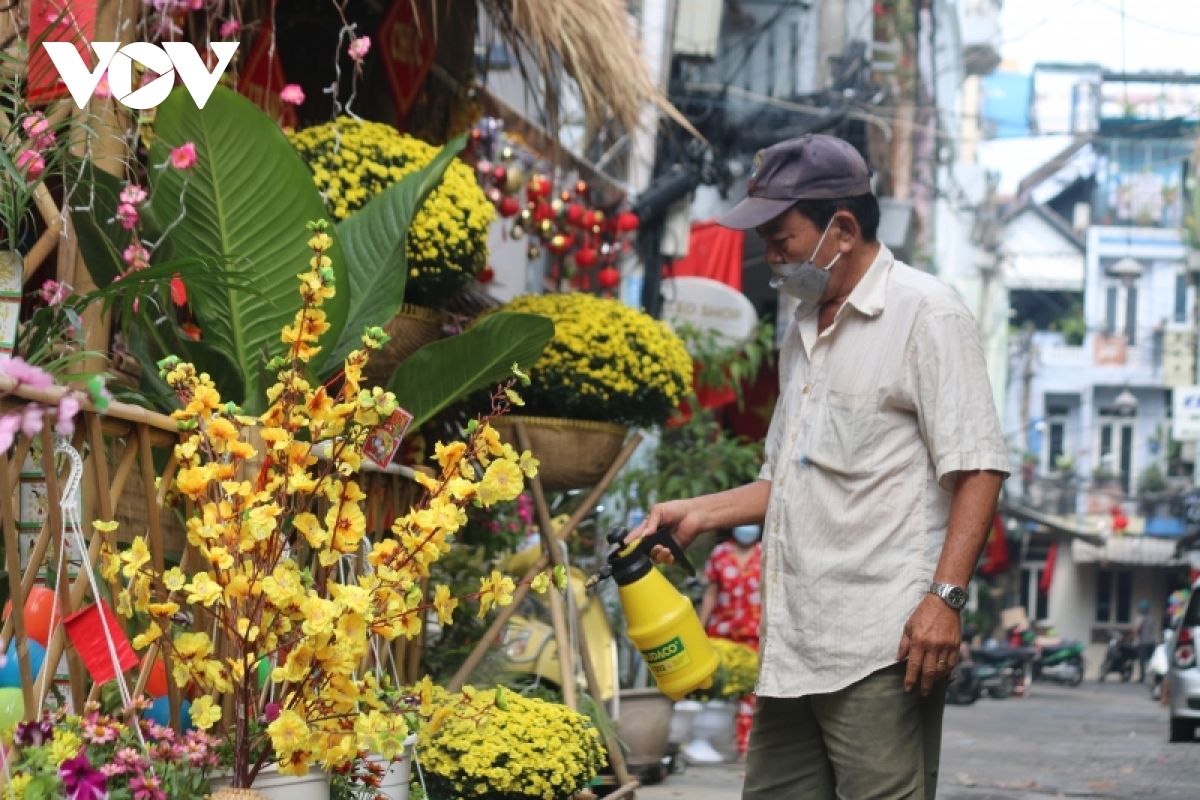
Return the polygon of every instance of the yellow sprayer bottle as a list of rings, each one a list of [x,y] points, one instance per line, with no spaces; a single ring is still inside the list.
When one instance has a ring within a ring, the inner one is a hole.
[[[638,649],[662,692],[674,700],[680,700],[694,690],[709,688],[720,660],[707,637],[691,602],[677,591],[654,566],[650,552],[655,545],[662,545],[671,551],[677,563],[693,576],[696,571],[668,530],[661,529],[629,545],[624,544],[626,530],[615,530],[608,535],[608,541],[616,546],[608,555],[607,563],[589,582],[589,586],[610,576],[616,581],[627,624],[627,634]]]

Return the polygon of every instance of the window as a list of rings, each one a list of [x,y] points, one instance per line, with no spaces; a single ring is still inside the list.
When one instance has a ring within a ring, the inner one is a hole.
[[[1021,575],[1021,600],[1020,605],[1024,606],[1031,620],[1041,620],[1049,618],[1048,601],[1048,593],[1041,590],[1041,584],[1045,569],[1045,564],[1029,565],[1022,568]]]
[[[789,82],[790,94],[793,98],[800,93],[798,84],[800,67],[799,62],[800,34],[800,27],[798,22],[792,22],[789,26]]]
[[[1174,310],[1174,321],[1178,323],[1186,323],[1188,319],[1187,306],[1187,276],[1183,273],[1177,273],[1175,283]]]
[[[1126,494],[1130,493],[1132,484],[1131,479],[1134,472],[1134,423],[1128,419],[1120,421],[1105,418],[1107,412],[1114,413],[1107,409],[1100,409],[1101,421],[1098,434],[1099,469],[1110,476],[1118,479]]]
[[[1136,346],[1138,313],[1138,291],[1136,287],[1126,288],[1120,285],[1113,284],[1106,287],[1106,307],[1105,324],[1106,332],[1110,334],[1119,333],[1124,333],[1130,346]]]
[[[1097,587],[1096,618],[1097,623],[1131,624],[1132,620],[1132,572],[1127,570],[1101,570],[1098,575]]]
[[[1065,405],[1047,405],[1046,410],[1046,454],[1045,471],[1054,471],[1058,469],[1058,460],[1063,456],[1068,454],[1067,429],[1069,420],[1070,408]]]

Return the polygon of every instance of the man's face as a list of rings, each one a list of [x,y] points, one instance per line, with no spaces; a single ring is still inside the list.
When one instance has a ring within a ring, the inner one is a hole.
[[[772,266],[805,262],[813,257],[822,233],[810,220],[793,209],[789,209],[782,214],[756,230],[766,244],[765,260]],[[822,249],[828,248],[828,240]],[[818,259],[818,264],[824,263]]]

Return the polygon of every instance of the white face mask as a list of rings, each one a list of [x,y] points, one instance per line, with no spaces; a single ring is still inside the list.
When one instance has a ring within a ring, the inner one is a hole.
[[[832,218],[823,233],[810,259],[798,264],[770,265],[775,276],[769,284],[777,290],[812,305],[818,305],[831,278],[830,270],[840,257],[840,251],[825,268],[817,267],[814,260],[832,224]]]

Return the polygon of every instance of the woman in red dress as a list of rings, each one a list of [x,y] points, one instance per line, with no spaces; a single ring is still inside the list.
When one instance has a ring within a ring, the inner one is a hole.
[[[709,636],[733,641],[750,647],[758,652],[761,609],[761,566],[762,550],[759,526],[749,525],[735,528],[730,539],[718,545],[713,551],[705,567],[705,574],[708,584],[701,606],[700,618]],[[756,698],[751,693],[740,703],[737,724],[738,751],[744,756],[748,747],[748,740]]]

